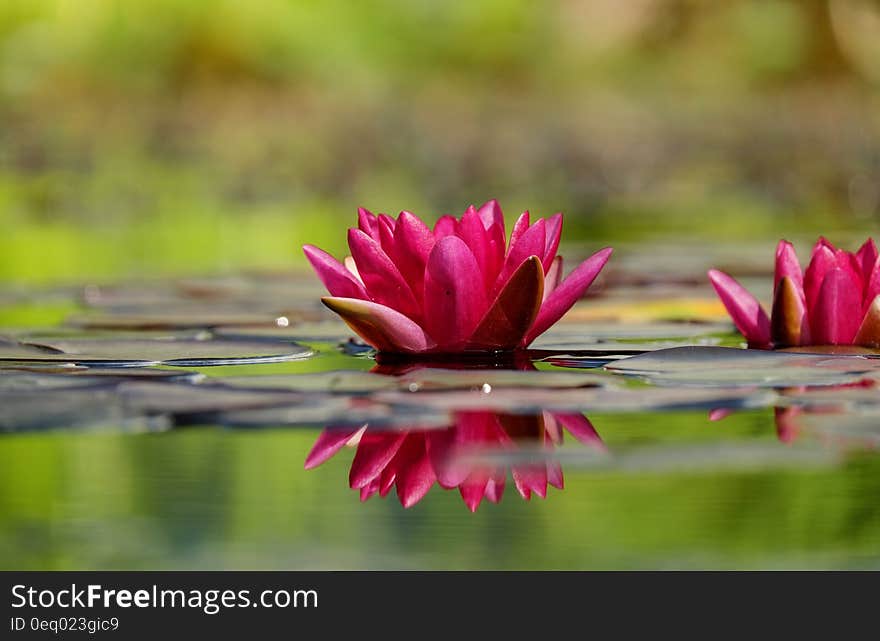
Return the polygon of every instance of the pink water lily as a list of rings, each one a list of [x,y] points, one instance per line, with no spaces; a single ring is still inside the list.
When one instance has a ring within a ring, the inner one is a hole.
[[[793,245],[783,239],[777,246],[772,309],[770,317],[754,296],[730,276],[717,270],[709,270],[709,278],[737,328],[747,340],[750,347],[765,349],[813,345],[856,345],[873,348],[880,347],[880,259],[874,241],[869,238],[855,254],[836,248],[823,237],[814,246],[809,266],[802,272]]]
[[[544,413],[524,416],[484,411],[464,411],[454,413],[452,425],[445,429],[380,431],[367,428],[327,428],[319,437],[305,461],[306,470],[317,467],[332,457],[347,444],[357,448],[350,470],[349,481],[351,488],[359,490],[362,502],[377,494],[384,497],[395,487],[401,504],[408,508],[419,502],[435,484],[447,489],[458,489],[465,503],[473,513],[484,499],[497,503],[501,500],[509,468],[516,490],[527,501],[534,494],[545,498],[549,484],[562,490],[564,480],[559,462],[547,456],[534,461],[517,462],[509,465],[481,462],[471,456],[499,451],[513,454],[525,443],[549,453],[563,438],[563,427],[578,440],[591,447],[604,450],[604,445],[589,420],[580,414]]]
[[[557,254],[562,228],[562,213],[530,223],[530,213],[524,212],[516,222],[507,243],[502,209],[494,199],[477,208],[470,206],[459,219],[447,215],[440,218],[432,230],[414,214],[404,211],[396,219],[382,214],[376,216],[364,209],[359,210],[358,227],[347,232],[351,255],[341,262],[317,247],[307,245],[302,249],[331,296],[322,298],[323,303],[342,318],[367,343],[383,353],[459,353],[469,351],[504,351],[524,348],[560,319],[588,289],[613,252],[606,247],[587,259],[562,281],[563,260]]]

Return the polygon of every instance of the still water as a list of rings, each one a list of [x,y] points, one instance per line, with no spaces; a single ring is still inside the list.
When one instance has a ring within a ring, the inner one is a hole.
[[[346,327],[321,310],[310,278],[280,274],[2,292],[0,302],[0,563],[3,569],[607,569],[642,568],[874,568],[880,566],[880,461],[874,453],[880,436],[879,360],[870,355],[744,353],[707,287],[672,274],[642,285],[627,279],[625,267],[534,346],[527,358],[489,362],[376,363],[373,354],[353,341]]]

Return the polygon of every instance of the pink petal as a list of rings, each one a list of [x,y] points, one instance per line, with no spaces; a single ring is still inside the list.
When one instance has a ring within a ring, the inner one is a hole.
[[[506,283],[483,317],[470,337],[467,345],[468,349],[484,349],[503,350],[514,349],[520,344],[537,317],[543,298],[544,275],[539,258],[531,255],[516,271]]]
[[[491,281],[487,280],[492,277],[490,261],[494,258],[490,253],[489,237],[481,219],[473,207],[468,207],[461,219],[456,225],[456,233],[470,249],[479,267],[479,275],[483,282],[484,289],[488,290],[494,282],[494,277]]]
[[[380,226],[383,226],[393,233],[396,225],[396,220],[392,217],[386,214],[379,214],[378,219]]]
[[[524,211],[515,222],[507,248],[509,252],[513,248],[520,238],[530,227],[530,215],[528,211]]]
[[[584,261],[563,281],[559,285],[543,303],[534,324],[528,333],[523,343],[525,347],[557,322],[575,303],[589,287],[607,262],[613,250],[605,247]]]
[[[792,443],[796,438],[799,431],[796,418],[803,410],[803,408],[790,407],[786,408],[779,407],[774,408],[777,436],[780,442],[787,443]]]
[[[497,294],[512,275],[522,264],[525,260],[532,256],[543,257],[546,245],[546,223],[544,219],[540,219],[521,235],[515,244],[509,247],[504,265],[494,284],[494,293]]]
[[[459,490],[463,500],[471,512],[475,512],[479,506],[486,492],[487,483],[489,482],[488,474],[484,471],[478,470],[459,485]]]
[[[485,490],[485,498],[494,503],[499,503],[502,498],[505,485],[506,476],[505,472],[502,470],[496,473],[487,483]]]
[[[397,267],[397,258],[394,239],[394,226],[388,223],[389,217],[385,215],[380,215],[378,228],[379,230],[379,244],[382,250]]]
[[[708,416],[709,420],[714,422],[722,420],[728,416],[734,413],[734,410],[727,408],[715,408],[710,411]]]
[[[501,270],[505,262],[506,252],[506,242],[503,225],[493,225],[487,231],[488,246],[487,259],[485,265],[485,282],[490,285],[496,281]]]
[[[542,417],[546,439],[551,443],[557,445],[561,445],[563,441],[563,433],[558,423],[552,414],[547,411],[542,411]]]
[[[479,216],[483,223],[484,228],[488,230],[494,225],[499,226],[503,237],[504,234],[504,226],[505,224],[503,214],[500,206],[496,200],[492,199],[480,206],[477,210]]]
[[[334,455],[360,431],[366,429],[362,427],[354,429],[342,429],[336,428],[323,430],[316,441],[306,458],[304,465],[304,469],[312,469],[322,464],[328,460]]]
[[[433,231],[435,241],[447,236],[454,235],[456,219],[449,215],[443,215],[436,222]]]
[[[547,467],[543,464],[538,464],[532,463],[528,464],[513,465],[511,470],[515,486],[524,499],[530,500],[532,491],[542,498],[546,498],[547,488]]]
[[[577,413],[568,414],[554,413],[554,418],[573,436],[580,442],[601,451],[606,451],[607,449],[604,443],[592,424],[584,415]]]
[[[395,460],[397,459],[397,455],[395,455],[395,459],[392,459],[391,463],[383,469],[378,479],[379,489],[379,495],[384,498],[390,491],[394,485],[397,478],[397,471],[393,465]]]
[[[464,241],[456,236],[448,236],[437,241],[428,259],[425,281],[425,322],[427,330],[436,341],[440,350],[458,351],[463,347],[466,340],[470,337],[487,308],[485,293],[481,279],[474,277],[480,271],[473,254]]]
[[[418,353],[428,351],[436,345],[415,322],[395,310],[377,303],[349,298],[323,297],[322,301],[327,307],[342,317],[349,327],[367,343],[380,351],[392,353]]]
[[[761,348],[769,348],[771,339],[770,324],[768,316],[754,296],[734,279],[728,275],[717,270],[710,270],[708,274],[713,286],[737,328],[747,340],[750,346]]]
[[[432,430],[426,434],[426,448],[439,484],[446,489],[457,487],[465,480],[470,473],[470,467],[459,463],[456,456],[454,437],[457,431],[455,427],[441,430]]]
[[[560,212],[548,218],[546,224],[545,250],[542,259],[543,266],[545,271],[549,271],[558,250],[562,230],[563,216]]]
[[[560,256],[556,256],[551,264],[550,269],[546,272],[544,285],[543,300],[545,301],[556,288],[561,280],[563,267],[563,258]]]
[[[403,443],[406,436],[406,432],[377,432],[368,430],[362,436],[350,469],[349,480],[351,488],[362,488],[378,477],[383,470],[395,456]]]
[[[401,462],[397,465],[397,479],[396,483],[398,496],[403,507],[408,508],[412,506],[422,499],[434,484],[436,478],[425,448],[424,436],[420,434],[411,434],[398,453]]]
[[[506,242],[504,218],[500,207],[494,199],[483,204],[477,211],[486,232],[487,246],[486,259],[481,265],[484,271],[485,282],[490,286],[494,283],[504,263],[506,254]]]
[[[872,238],[868,238],[856,254],[856,259],[861,271],[863,281],[867,283],[870,278],[879,257],[878,250]]]
[[[346,267],[330,255],[319,248],[311,245],[305,245],[302,250],[319,278],[332,296],[369,300],[369,296],[363,286],[351,273]]]
[[[375,479],[360,489],[360,501],[365,502],[379,490],[379,481]]]
[[[399,216],[394,234],[394,241],[397,267],[406,280],[411,284],[411,288],[419,301],[423,297],[424,287],[424,277],[427,260],[434,245],[434,236],[430,229],[417,217],[409,212],[403,211]]]
[[[554,460],[552,461],[548,461],[546,465],[548,483],[559,490],[564,489],[564,479],[562,469],[560,463]]]
[[[451,429],[429,433],[427,447],[440,485],[446,488],[459,487],[474,471],[474,465],[465,458],[468,453],[481,446],[498,444],[492,426],[494,422],[492,413],[483,411],[469,411],[455,413],[455,424]]]
[[[868,277],[865,282],[865,290],[863,294],[863,309],[866,311],[880,293],[880,256],[878,258],[873,266]]]
[[[834,250],[828,247],[831,244],[826,242],[824,238],[820,238],[813,250],[811,260],[804,274],[804,287],[806,304],[808,309],[812,309],[815,305],[821,285],[828,271],[836,266],[837,262]]]
[[[375,240],[379,241],[378,221],[376,216],[374,215],[368,210],[364,208],[358,208],[358,228]]]
[[[818,294],[816,304],[810,311],[810,326],[812,342],[817,345],[830,345],[851,344],[862,320],[862,308],[860,288],[846,269],[834,268],[827,272]]]
[[[820,248],[824,248],[829,250],[834,254],[837,250],[834,245],[823,236],[820,236],[813,248],[811,255],[811,261],[813,256]]]
[[[776,253],[776,260],[774,282],[774,292],[782,278],[787,277],[791,278],[794,285],[800,290],[803,296],[803,274],[794,248],[792,244],[785,240],[780,240],[777,246]]]
[[[410,287],[396,266],[375,240],[359,230],[349,230],[348,240],[350,249],[367,292],[374,301],[397,310],[413,319],[418,320],[421,316],[421,310]]]

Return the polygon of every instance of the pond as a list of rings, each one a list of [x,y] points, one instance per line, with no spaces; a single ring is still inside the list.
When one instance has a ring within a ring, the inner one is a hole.
[[[880,362],[873,353],[818,349],[795,352],[746,351],[705,279],[705,265],[725,262],[759,293],[769,279],[749,256],[715,247],[689,247],[647,272],[642,252],[627,249],[584,299],[522,357],[483,360],[411,362],[378,358],[320,304],[321,286],[307,273],[270,273],[0,290],[0,554],[3,569],[446,569],[865,568],[880,565],[880,461],[875,452],[880,439]]]

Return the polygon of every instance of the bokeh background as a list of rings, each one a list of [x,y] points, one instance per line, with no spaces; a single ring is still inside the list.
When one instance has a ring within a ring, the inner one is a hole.
[[[0,9],[0,281],[26,284],[303,266],[299,245],[307,240],[339,252],[358,205],[392,213],[407,208],[430,219],[497,196],[510,218],[526,207],[539,215],[567,212],[567,239],[608,242],[718,237],[742,242],[785,235],[848,234],[872,229],[880,208],[880,3],[868,0],[627,0],[492,0],[488,2],[288,0],[2,0]]]

